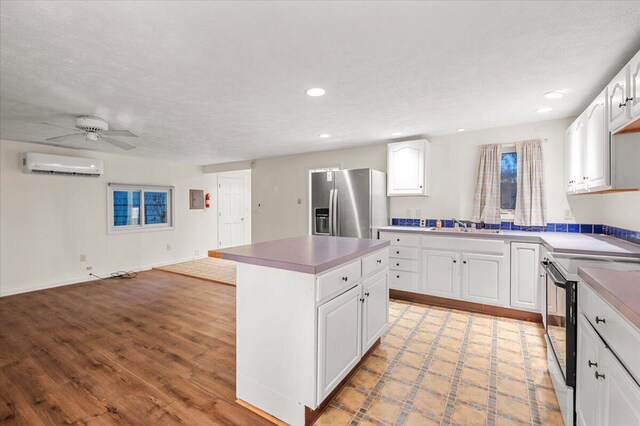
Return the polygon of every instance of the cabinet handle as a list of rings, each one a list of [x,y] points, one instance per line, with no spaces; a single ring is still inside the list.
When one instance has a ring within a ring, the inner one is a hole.
[[[453,263],[457,263],[457,260],[453,260]]]
[[[395,240],[398,242],[401,240],[398,238]]]
[[[626,106],[626,102],[632,101],[635,99],[632,97],[627,97],[625,100],[625,104]]]
[[[626,102],[622,103],[619,103],[619,108],[625,107],[626,106]]]
[[[400,277],[400,275],[397,275],[398,280]]]
[[[399,251],[396,251],[396,254],[399,254]]]
[[[466,259],[464,262],[463,260],[463,264],[467,264],[467,263]]]
[[[420,189],[422,189],[422,185],[420,185]]]
[[[588,178],[589,177],[585,176],[584,175],[583,180],[588,180]]]
[[[399,263],[396,263],[396,266],[399,266]]]
[[[380,259],[378,259],[377,262],[379,264],[381,264],[382,260]]]
[[[365,299],[363,298],[358,299],[363,303],[365,302]]]
[[[601,322],[606,324],[606,320],[603,318],[599,318],[597,315],[595,319],[595,320],[597,324]]]
[[[605,374],[599,374],[597,370],[595,373],[595,378],[598,379],[603,378],[601,379],[606,379]]]
[[[545,276],[545,274],[540,274],[539,276],[540,278],[544,278]]]
[[[348,277],[346,276],[341,278],[343,279],[342,280],[346,282],[348,281]]]
[[[370,295],[369,291],[368,293],[367,291],[365,294],[366,297],[369,297]]]
[[[596,368],[598,365],[599,364],[595,362],[591,362],[589,359],[588,361],[588,365],[590,368],[595,366]]]

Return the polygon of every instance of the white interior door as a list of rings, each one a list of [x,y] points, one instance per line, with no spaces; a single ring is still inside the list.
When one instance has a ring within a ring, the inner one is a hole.
[[[245,244],[244,209],[244,185],[242,177],[234,177],[221,175],[218,179],[218,220],[219,248],[221,248]]]

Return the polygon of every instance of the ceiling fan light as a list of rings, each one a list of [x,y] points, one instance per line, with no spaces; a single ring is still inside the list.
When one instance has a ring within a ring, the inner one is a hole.
[[[87,132],[86,135],[86,140],[89,141],[97,141],[98,139],[98,134],[94,132]]]

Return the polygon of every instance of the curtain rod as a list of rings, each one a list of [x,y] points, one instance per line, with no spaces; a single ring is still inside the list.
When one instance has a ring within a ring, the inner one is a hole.
[[[509,147],[515,147],[516,143],[519,143],[524,141],[519,141],[517,142],[513,142],[497,143],[497,145]],[[543,143],[544,143],[548,142],[548,138],[537,138]],[[495,145],[493,144],[483,144],[479,146],[491,145]],[[537,140],[535,139],[526,139],[529,140]]]

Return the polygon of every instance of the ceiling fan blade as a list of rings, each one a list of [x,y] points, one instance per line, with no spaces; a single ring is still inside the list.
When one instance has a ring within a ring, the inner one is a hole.
[[[74,133],[76,134],[72,134],[55,137],[44,139],[47,141],[61,140],[65,140],[65,139],[81,135],[85,136],[84,135],[84,133]]]
[[[41,124],[56,127],[61,128],[67,130],[77,131],[78,130],[77,128],[73,128],[65,127],[49,123],[43,122],[38,123]]]
[[[101,140],[124,150],[131,150],[136,148],[136,147],[130,144],[112,138],[106,137],[101,137],[100,140]]]
[[[138,137],[137,135],[132,132],[128,130],[105,130],[107,131],[102,131],[101,134],[108,136],[129,137]]]

